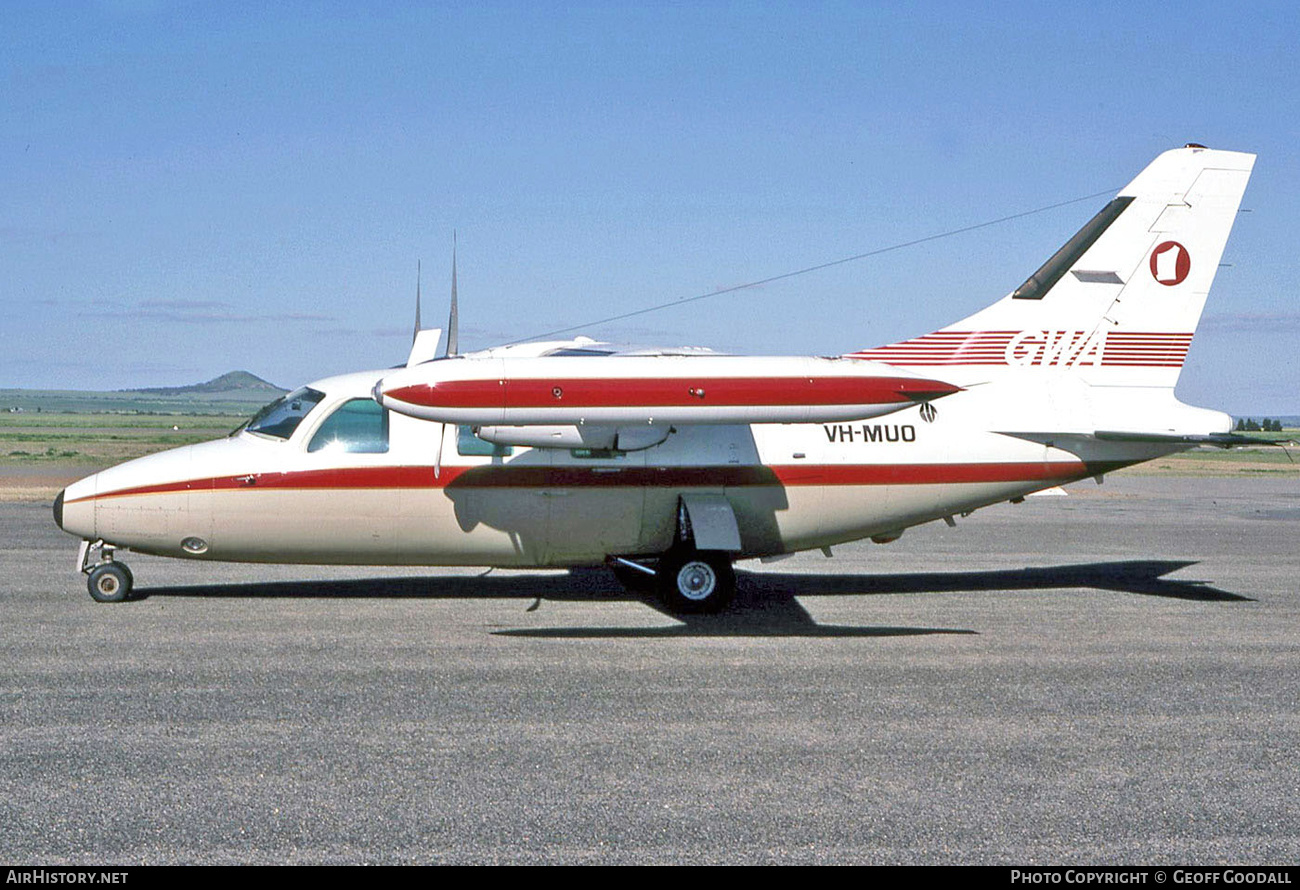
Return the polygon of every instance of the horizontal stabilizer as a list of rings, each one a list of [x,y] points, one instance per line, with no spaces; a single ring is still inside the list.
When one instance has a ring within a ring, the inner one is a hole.
[[[1282,445],[1295,444],[1294,438],[1281,438],[1275,439],[1240,435],[1233,433],[1216,433],[1196,435],[1186,435],[1117,431],[1097,431],[1094,435],[1096,439],[1104,441],[1184,445],[1191,447],[1205,445],[1226,448],[1241,446]]]

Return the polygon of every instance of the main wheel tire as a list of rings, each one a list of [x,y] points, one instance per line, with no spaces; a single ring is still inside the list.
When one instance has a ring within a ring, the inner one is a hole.
[[[735,594],[735,577],[730,558],[725,553],[714,551],[685,551],[666,555],[660,562],[657,579],[661,598],[667,607],[675,613],[693,614],[719,612],[730,603]]]
[[[129,598],[133,585],[133,576],[124,564],[110,562],[98,566],[89,573],[87,584],[90,595],[96,602],[106,603],[123,602]]]

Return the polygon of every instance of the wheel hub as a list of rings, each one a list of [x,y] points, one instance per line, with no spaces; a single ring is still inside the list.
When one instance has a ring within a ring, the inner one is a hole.
[[[705,599],[712,593],[716,585],[716,575],[711,566],[703,562],[691,562],[682,567],[678,575],[678,588],[683,596],[694,601]]]

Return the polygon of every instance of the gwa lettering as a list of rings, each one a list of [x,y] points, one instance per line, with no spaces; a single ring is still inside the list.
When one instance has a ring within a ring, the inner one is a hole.
[[[1039,365],[1043,366],[1074,367],[1085,365],[1101,366],[1106,342],[1106,328],[1098,328],[1090,334],[1082,331],[1022,331],[1011,338],[1005,349],[1004,356],[1007,364],[1015,366]]]

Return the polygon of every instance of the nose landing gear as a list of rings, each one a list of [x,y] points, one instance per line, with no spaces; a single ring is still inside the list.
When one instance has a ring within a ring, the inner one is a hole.
[[[101,540],[95,542],[83,541],[80,558],[80,570],[88,576],[87,583],[89,594],[95,601],[103,603],[125,602],[130,597],[134,582],[132,574],[125,564],[114,561],[114,548]],[[91,561],[91,551],[97,552],[98,558]]]

